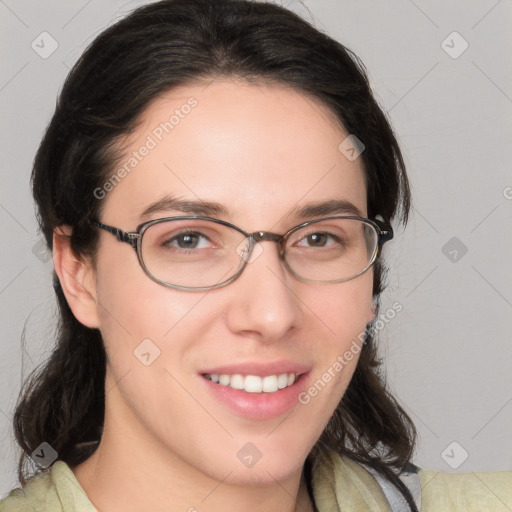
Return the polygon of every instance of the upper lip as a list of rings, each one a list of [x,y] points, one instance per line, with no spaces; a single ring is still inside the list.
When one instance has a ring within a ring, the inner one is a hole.
[[[205,369],[200,371],[201,374],[213,374],[220,375],[224,374],[231,375],[239,374],[246,375],[264,376],[277,375],[285,373],[292,373],[299,375],[308,372],[312,366],[301,363],[285,360],[278,360],[269,362],[245,362],[228,364]]]

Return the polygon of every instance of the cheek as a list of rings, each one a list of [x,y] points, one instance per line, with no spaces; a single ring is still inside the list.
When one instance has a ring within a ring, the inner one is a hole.
[[[372,288],[373,284],[373,275],[371,270],[353,280],[315,289],[309,295],[304,295],[304,301],[318,319],[317,325],[323,324],[328,334],[328,344],[342,350],[352,339],[357,338],[359,334],[365,330],[366,326],[373,316]]]
[[[311,295],[303,300],[311,305],[310,324],[315,326],[311,336],[313,353],[315,354],[316,366],[315,372],[304,395],[298,399],[306,405],[310,403],[326,421],[334,411],[349,384],[358,362],[367,325],[373,315],[372,291],[373,275],[369,271],[353,280],[331,286],[315,297]]]
[[[98,262],[97,283],[98,312],[100,319],[100,328],[110,362],[115,363],[120,372],[124,367],[131,367],[139,351],[149,348],[151,352],[163,351],[176,331],[188,318],[204,294],[187,293],[164,287],[153,281],[142,271],[134,254],[122,254],[118,259],[113,255]]]
[[[154,282],[145,275],[126,278],[127,273],[121,269],[105,265],[99,276],[102,285],[97,288],[100,307],[101,331],[108,359],[108,372],[107,392],[111,391],[109,405],[121,418],[126,412],[125,406],[137,415],[138,420],[148,430],[157,430],[161,433],[173,428],[176,435],[187,435],[186,429],[180,424],[176,425],[172,414],[162,414],[163,409],[172,403],[172,410],[187,411],[191,408],[190,397],[180,384],[182,380],[179,372],[187,373],[188,364],[187,355],[191,345],[197,340],[201,333],[201,325],[207,322],[200,303],[205,293],[186,293],[164,287]]]

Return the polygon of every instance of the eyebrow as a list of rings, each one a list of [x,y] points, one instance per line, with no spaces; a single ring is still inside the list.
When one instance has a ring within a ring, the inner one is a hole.
[[[168,195],[147,206],[139,216],[142,221],[152,214],[173,211],[177,211],[192,215],[215,217],[224,216],[229,218],[231,216],[229,210],[223,205],[217,202],[197,200],[184,200]],[[296,207],[289,211],[286,216],[290,216],[302,219],[340,214],[345,214],[363,217],[362,213],[354,204],[349,201],[341,199],[332,199],[334,200],[312,202],[300,207]]]
[[[229,216],[229,212],[227,208],[219,203],[209,201],[195,200],[184,200],[168,195],[149,205],[139,216],[141,220],[142,220],[152,214],[162,212],[177,211],[192,215],[207,216]]]
[[[363,217],[362,212],[354,204],[347,200],[339,199],[334,199],[332,200],[315,202],[309,203],[301,207],[297,207],[291,211],[291,214],[299,218],[306,218],[317,217],[340,214],[350,214],[348,215]]]

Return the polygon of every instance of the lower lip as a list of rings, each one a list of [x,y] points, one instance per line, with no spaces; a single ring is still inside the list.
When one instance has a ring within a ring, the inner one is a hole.
[[[201,375],[200,377],[212,394],[237,414],[246,418],[261,421],[270,419],[281,415],[289,411],[295,406],[299,404],[298,395],[306,389],[307,385],[306,379],[309,373],[302,374],[291,386],[272,393],[249,393],[245,391],[233,389],[229,386],[224,386],[213,382]]]

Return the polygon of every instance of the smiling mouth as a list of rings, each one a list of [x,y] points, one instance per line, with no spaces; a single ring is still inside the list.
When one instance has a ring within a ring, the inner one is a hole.
[[[304,374],[286,373],[265,376],[233,374],[234,375],[222,374],[210,374],[206,373],[201,375],[205,378],[216,384],[238,390],[242,390],[249,393],[274,393],[280,390],[285,389],[293,385]]]

